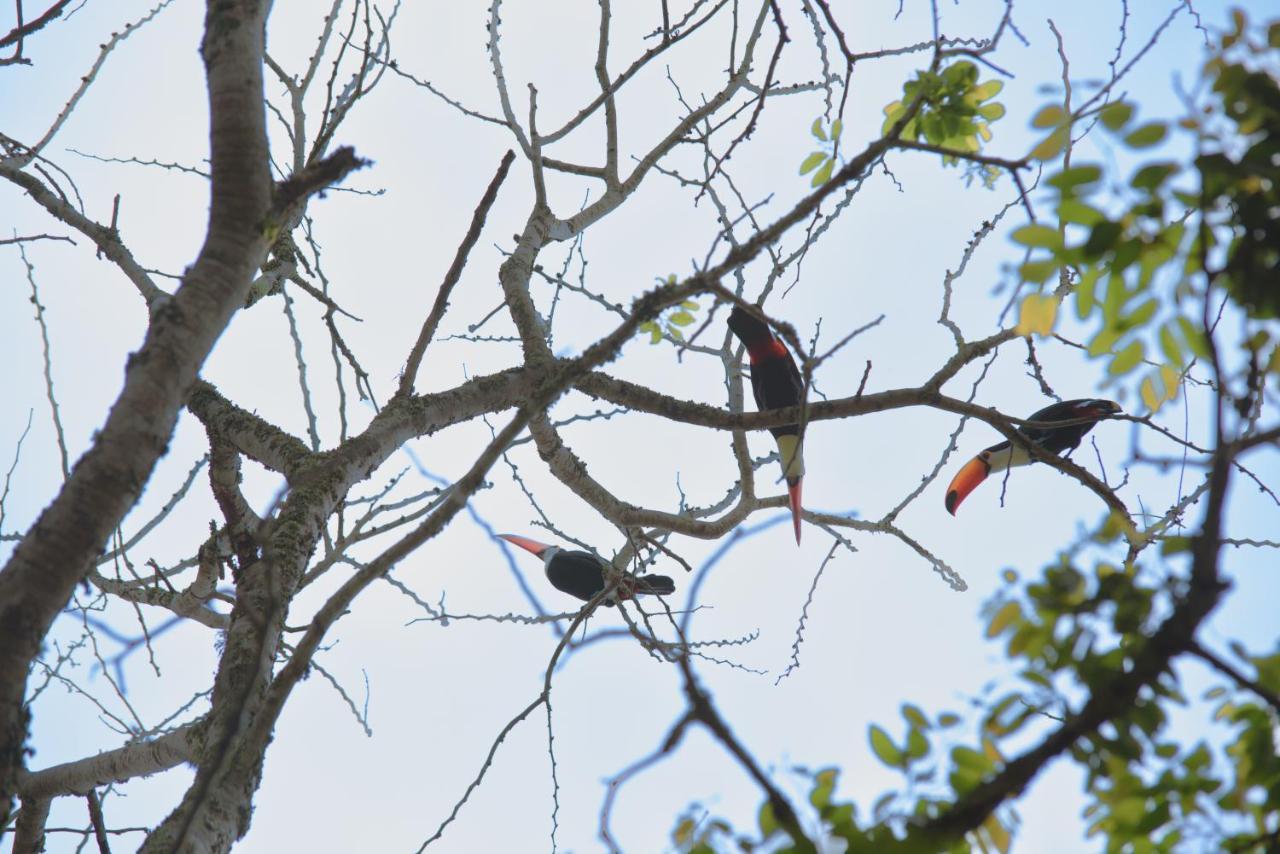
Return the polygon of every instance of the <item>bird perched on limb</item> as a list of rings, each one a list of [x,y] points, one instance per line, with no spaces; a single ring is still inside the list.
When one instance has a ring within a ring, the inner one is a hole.
[[[529,552],[542,559],[546,576],[554,588],[584,601],[588,601],[605,589],[612,567],[596,555],[580,550],[570,551],[517,535],[501,534],[501,538]],[[617,571],[616,599],[620,601],[633,598],[639,595],[671,595],[675,589],[674,581],[670,577],[659,575],[634,575]],[[612,596],[603,603],[611,607],[617,604]]]
[[[1100,421],[1122,413],[1122,408],[1114,401],[1099,399],[1076,399],[1055,403],[1037,411],[1026,419],[1029,423],[1017,428],[1017,432],[1026,438],[1030,444],[1047,453],[1068,456],[1080,443],[1085,435]],[[945,503],[947,511],[953,515],[964,498],[992,473],[1036,462],[1027,448],[1008,439],[982,451],[962,467],[952,480],[946,492]]]
[[[781,340],[773,334],[766,322],[756,315],[739,306],[734,306],[728,321],[729,329],[746,347],[751,367],[751,383],[758,411],[798,406],[804,398],[804,383],[793,357]],[[769,428],[777,444],[788,489],[788,495],[797,545],[801,538],[803,462],[802,434],[798,423]]]

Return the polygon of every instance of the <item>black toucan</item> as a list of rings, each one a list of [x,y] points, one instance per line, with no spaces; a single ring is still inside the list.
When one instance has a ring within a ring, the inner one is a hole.
[[[567,551],[561,548],[516,535],[502,534],[501,538],[528,551],[543,560],[545,574],[552,585],[558,590],[587,602],[605,588],[605,564],[599,557],[584,551]],[[668,595],[675,591],[674,581],[670,577],[659,575],[637,576],[621,572],[617,598],[624,600],[643,594]],[[605,600],[604,604],[611,607],[617,603],[611,598]]]
[[[1032,422],[1067,422],[1059,426],[1021,426],[1017,431],[1043,451],[1059,455],[1070,454],[1097,422],[1124,412],[1114,401],[1099,399],[1077,399],[1055,403],[1036,412],[1025,420]],[[1006,440],[984,450],[965,465],[955,476],[948,487],[945,498],[946,510],[953,515],[964,498],[994,471],[999,471],[1035,462],[1027,449]]]
[[[791,354],[781,340],[774,335],[763,320],[739,306],[734,306],[728,321],[729,329],[746,346],[751,366],[751,383],[757,408],[761,411],[798,406],[802,401],[804,386],[800,372]],[[797,545],[801,540],[802,484],[804,469],[800,428],[797,423],[769,429],[777,443],[787,486]]]

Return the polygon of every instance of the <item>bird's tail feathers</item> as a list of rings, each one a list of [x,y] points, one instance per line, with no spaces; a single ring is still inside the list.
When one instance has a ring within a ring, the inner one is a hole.
[[[636,578],[636,591],[641,594],[669,595],[675,592],[675,585],[672,578],[661,575],[644,575]]]

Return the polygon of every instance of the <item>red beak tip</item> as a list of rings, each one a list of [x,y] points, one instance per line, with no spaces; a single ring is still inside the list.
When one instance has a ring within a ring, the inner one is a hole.
[[[794,484],[789,485],[788,490],[790,508],[792,512],[793,520],[793,525],[797,546],[801,541],[802,515],[803,510],[801,502],[801,481],[797,480]]]

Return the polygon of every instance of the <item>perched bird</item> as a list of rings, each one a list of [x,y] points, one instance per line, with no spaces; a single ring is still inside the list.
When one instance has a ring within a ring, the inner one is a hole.
[[[1032,414],[1027,420],[1031,422],[1049,422],[1046,426],[1027,425],[1018,428],[1018,432],[1043,451],[1057,455],[1070,454],[1097,422],[1123,412],[1120,406],[1113,401],[1100,399],[1077,399],[1055,403]],[[1027,449],[1006,440],[984,450],[965,465],[955,476],[948,487],[945,499],[946,510],[953,515],[964,498],[994,471],[1001,471],[1035,462]],[[1064,422],[1059,426],[1050,426],[1057,422]]]
[[[772,333],[765,321],[736,305],[728,320],[729,329],[746,346],[751,366],[751,382],[757,409],[761,411],[795,406],[801,403],[804,391],[803,379],[791,354],[781,340]],[[801,540],[802,484],[804,469],[800,428],[798,423],[769,428],[778,446],[788,493],[797,545]]]
[[[587,602],[605,588],[606,563],[596,556],[584,551],[569,551],[516,535],[502,534],[501,538],[541,558],[547,578],[556,589]],[[658,575],[635,576],[628,573],[621,573],[616,597],[622,600],[633,598],[638,595],[669,595],[675,591],[674,581],[670,577]],[[617,603],[610,597],[604,604],[611,607]]]

